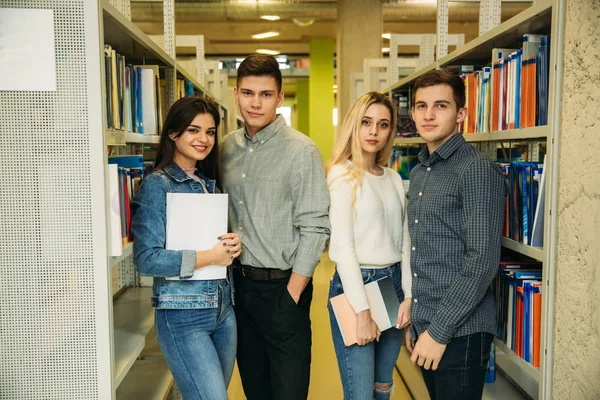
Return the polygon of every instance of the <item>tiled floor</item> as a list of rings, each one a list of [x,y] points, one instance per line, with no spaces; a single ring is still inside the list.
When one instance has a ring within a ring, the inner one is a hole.
[[[313,281],[314,287],[314,294],[311,311],[311,317],[313,329],[313,336],[311,381],[309,391],[309,400],[319,400],[342,399],[343,395],[330,329],[328,312],[326,306],[330,279],[334,271],[334,265],[324,253],[320,264],[316,269]],[[230,400],[245,400],[239,376],[236,369],[228,391]],[[394,378],[395,382],[395,389],[391,399],[396,400],[411,399],[410,394],[397,374]]]

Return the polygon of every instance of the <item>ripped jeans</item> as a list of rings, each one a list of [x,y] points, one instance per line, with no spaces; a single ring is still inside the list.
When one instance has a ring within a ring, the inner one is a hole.
[[[347,347],[345,346],[334,314],[329,301],[328,306],[333,340],[344,393],[344,400],[389,400],[392,387],[385,390],[376,389],[376,385],[393,385],[393,369],[399,354],[403,338],[403,331],[392,327],[381,333],[379,342],[372,342],[363,346],[354,345]],[[404,300],[401,285],[401,269],[399,263],[386,268],[376,269],[362,269],[363,282],[368,283],[389,276],[393,281],[400,303]],[[331,280],[329,298],[333,297],[344,292],[337,270]]]

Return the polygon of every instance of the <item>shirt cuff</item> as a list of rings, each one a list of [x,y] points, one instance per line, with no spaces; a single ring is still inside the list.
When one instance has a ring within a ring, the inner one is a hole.
[[[445,329],[434,322],[432,322],[427,329],[430,336],[437,342],[441,344],[448,344],[451,340],[454,334]]]
[[[316,264],[300,260],[297,259],[294,265],[293,266],[292,271],[297,274],[307,277],[312,277],[316,268]]]
[[[182,258],[180,271],[179,278],[182,279],[190,279],[193,275],[195,271],[196,257],[196,251],[192,250],[181,250]]]

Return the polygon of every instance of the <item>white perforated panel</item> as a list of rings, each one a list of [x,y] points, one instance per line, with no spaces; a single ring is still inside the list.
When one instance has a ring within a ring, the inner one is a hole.
[[[436,35],[428,34],[422,34],[421,37],[420,51],[419,56],[418,69],[425,67],[431,64],[435,61],[435,45]]]
[[[176,58],[175,42],[176,38],[175,33],[175,11],[174,0],[163,0],[163,13],[164,35],[164,48],[166,53],[174,59]]]
[[[89,101],[90,80],[99,81],[99,74],[88,76],[87,51],[94,51],[99,64],[100,49],[88,50],[86,31],[86,0],[0,0],[1,8],[53,9],[57,90],[53,92],[19,91],[0,91],[0,214],[0,399],[75,399],[96,399],[106,390],[98,388],[99,360],[97,314],[97,302],[94,240],[92,174],[90,158]],[[92,18],[98,19],[97,6]]]
[[[205,84],[205,58],[204,39],[204,35],[197,35],[196,54],[196,77],[200,84],[203,85]]]
[[[448,4],[448,0],[437,0],[437,23],[436,27],[437,33],[437,60],[439,60],[448,54],[448,23],[449,17]]]

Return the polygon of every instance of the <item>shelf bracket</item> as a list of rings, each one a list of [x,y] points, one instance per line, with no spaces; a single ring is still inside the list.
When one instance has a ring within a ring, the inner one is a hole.
[[[448,5],[448,0],[437,0],[437,27],[436,31],[437,35],[437,60],[441,59],[448,54],[448,22],[449,18]]]
[[[204,86],[205,84],[205,54],[204,39],[204,35],[197,35],[196,52],[196,77],[200,84]]]

